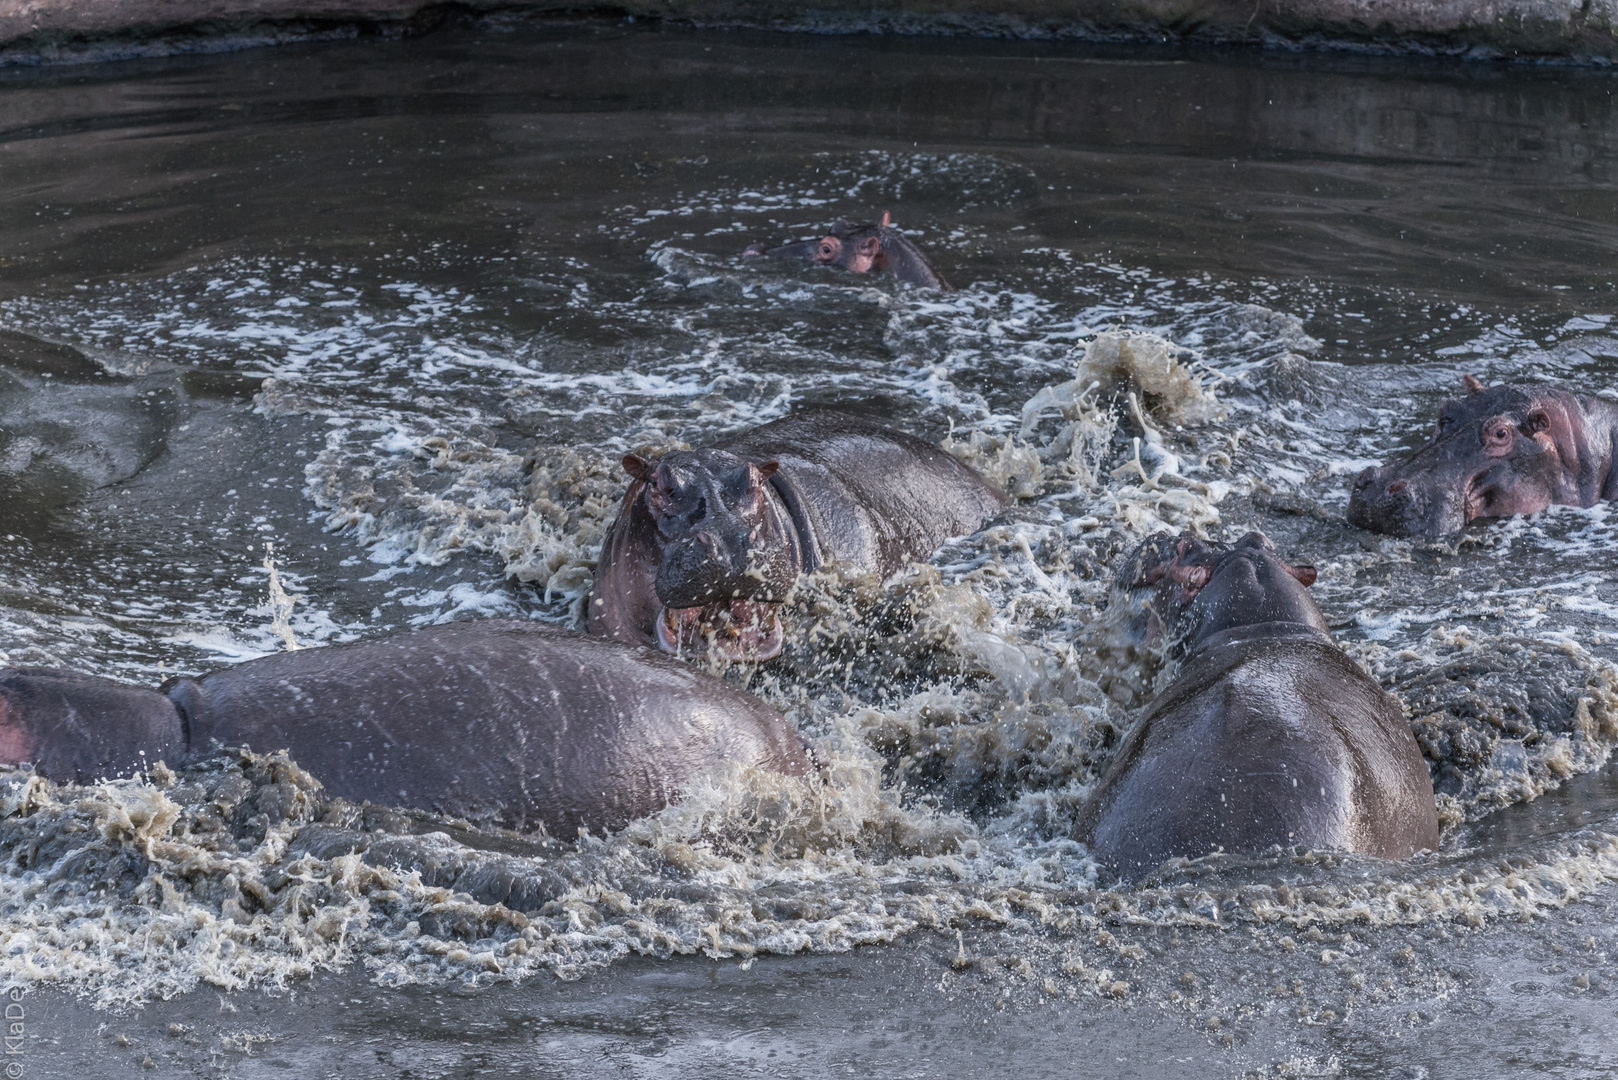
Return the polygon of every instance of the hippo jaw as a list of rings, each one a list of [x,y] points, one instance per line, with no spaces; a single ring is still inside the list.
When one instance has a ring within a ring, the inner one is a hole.
[[[704,653],[738,663],[762,662],[778,657],[784,648],[785,632],[780,615],[782,604],[750,601],[735,601],[692,607],[662,607],[656,625],[658,643],[663,651],[679,656]]]

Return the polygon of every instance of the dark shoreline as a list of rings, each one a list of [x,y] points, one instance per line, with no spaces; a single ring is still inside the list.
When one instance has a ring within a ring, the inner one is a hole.
[[[233,51],[296,42],[419,35],[448,24],[617,19],[651,21],[682,28],[775,30],[801,33],[994,38],[1015,40],[1178,45],[1275,52],[1446,57],[1475,61],[1608,66],[1618,60],[1618,0],[1595,0],[1572,12],[1542,0],[1369,0],[1205,0],[993,0],[975,5],[948,0],[822,0],[810,7],[777,0],[626,0],[609,4],[543,0],[179,0],[0,0],[0,66],[58,65]]]

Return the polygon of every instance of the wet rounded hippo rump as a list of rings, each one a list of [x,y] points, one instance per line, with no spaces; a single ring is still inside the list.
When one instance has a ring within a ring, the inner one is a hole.
[[[628,454],[623,461],[633,480],[604,542],[589,608],[590,631],[632,642],[659,643],[667,652],[713,649],[735,660],[764,660],[779,654],[784,638],[779,611],[799,575],[832,563],[884,577],[929,554],[948,539],[969,534],[1011,503],[1006,494],[937,445],[848,414],[816,410],[798,413],[726,439],[709,448],[672,452],[650,462]]]
[[[262,752],[286,749],[334,795],[526,828],[542,825],[557,836],[571,836],[578,827],[613,828],[662,808],[695,773],[729,759],[802,776],[811,769],[804,745],[781,716],[759,700],[654,652],[526,622],[489,620],[406,631],[376,640],[275,654],[196,678],[173,679],[157,692],[54,669],[14,668],[0,671],[0,751],[10,762],[30,761],[50,779],[81,782],[209,753],[217,746],[246,746]]]
[[[1126,736],[1079,817],[1074,834],[1124,877],[1135,877],[1175,857],[1194,858],[1217,852],[1256,854],[1277,848],[1348,852],[1398,859],[1438,845],[1438,824],[1431,780],[1399,705],[1335,646],[1306,587],[1316,579],[1312,568],[1288,566],[1261,535],[1253,532],[1235,545],[1208,544],[1188,535],[1171,544],[1166,536],[1151,539],[1128,567],[1141,574],[1135,585],[1152,587],[1153,625],[1171,640],[1183,635],[1185,659],[1173,682],[1149,704]]]
[[[824,0],[808,7],[783,0],[626,0],[611,6],[616,12],[686,24],[850,32],[899,30],[908,33],[978,34],[1027,38],[1180,40],[1296,47],[1340,47],[1480,55],[1548,55],[1594,58],[1618,57],[1615,10],[1610,0],[1565,5],[1543,0],[1380,0],[1370,3],[1347,0],[1288,0],[1255,6],[1243,0],[1190,3],[1185,0],[1081,0],[1077,3],[1054,0],[888,0],[876,3]],[[0,46],[19,41],[48,53],[53,46],[93,37],[144,37],[174,31],[233,31],[362,24],[403,25],[418,23],[451,6],[435,0],[181,0],[0,0]],[[558,0],[465,0],[454,7],[462,11],[518,10],[544,14],[577,12],[579,5]]]
[[[1475,522],[1539,512],[1553,505],[1589,506],[1618,497],[1618,403],[1551,387],[1504,384],[1488,388],[1471,376],[1464,377],[1465,397],[1448,399],[1441,405],[1434,435],[1427,444],[1398,461],[1361,471],[1355,481],[1346,515],[1352,525],[1398,536],[1445,536]]]

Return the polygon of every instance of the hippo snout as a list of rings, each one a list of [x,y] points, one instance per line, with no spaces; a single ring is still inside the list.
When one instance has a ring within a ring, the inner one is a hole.
[[[1355,479],[1345,516],[1349,523],[1361,529],[1401,537],[1447,535],[1465,526],[1466,520],[1459,494],[1449,486],[1438,484],[1426,475],[1416,476],[1398,475],[1398,469],[1385,466],[1363,470]]]
[[[739,600],[778,602],[789,592],[797,572],[784,549],[776,550],[754,544],[745,531],[729,536],[717,531],[699,530],[684,538],[666,544],[653,586],[660,603],[670,608],[696,607]]]
[[[666,546],[656,575],[655,590],[661,602],[670,607],[692,607],[713,603],[729,597],[734,588],[732,583],[741,568],[735,566],[721,541],[710,532],[702,531]]]
[[[1411,534],[1416,519],[1419,515],[1415,493],[1405,478],[1389,478],[1390,471],[1386,466],[1365,468],[1355,478],[1346,514],[1347,520],[1359,528],[1395,535]]]

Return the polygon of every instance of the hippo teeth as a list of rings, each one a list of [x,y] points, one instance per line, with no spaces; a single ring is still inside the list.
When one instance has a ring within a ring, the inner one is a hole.
[[[1468,524],[1484,515],[1483,477],[1479,476],[1469,483],[1462,502],[1462,525]]]
[[[779,656],[784,644],[784,631],[779,614],[779,604],[748,601],[736,601],[695,607],[663,608],[657,621],[657,636],[660,647],[666,652],[678,655],[695,654],[717,655],[734,662],[756,663]]]

